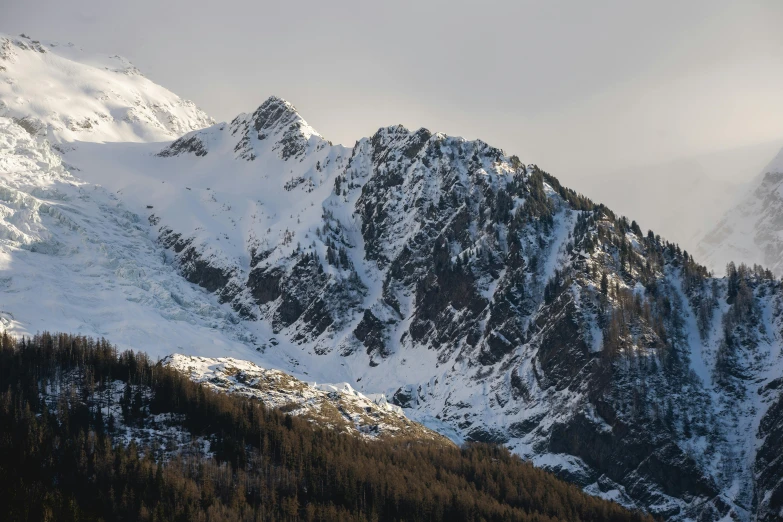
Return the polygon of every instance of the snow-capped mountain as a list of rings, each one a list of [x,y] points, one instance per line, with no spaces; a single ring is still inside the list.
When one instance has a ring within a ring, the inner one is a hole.
[[[46,329],[94,335],[162,357],[171,353],[241,359],[286,372],[304,382],[346,382],[363,395],[386,394],[411,418],[457,441],[495,441],[597,494],[675,520],[777,520],[783,508],[783,470],[778,451],[783,433],[781,386],[781,285],[762,270],[734,267],[726,277],[714,278],[685,251],[565,187],[546,172],[485,143],[397,126],[383,128],[349,148],[332,144],[310,127],[289,102],[272,96],[254,111],[208,127],[202,113],[185,113],[180,124],[194,130],[160,144],[156,120],[139,120],[127,139],[84,139],[46,119],[47,137],[26,123],[21,112],[0,120],[0,199],[2,203],[2,307],[7,328],[18,333]],[[28,40],[8,39],[11,52],[1,63],[20,91],[33,92],[32,80],[14,72],[25,53],[39,53]],[[57,62],[43,62],[33,84],[59,72]],[[138,77],[109,71],[129,90]],[[2,91],[0,101],[10,108],[13,95]],[[128,130],[121,117],[105,125]]]
[[[70,43],[64,44],[34,40],[23,35],[14,37],[0,34],[0,116],[17,119],[29,130],[47,135],[52,141],[131,142],[168,141],[186,132],[215,123],[191,102],[180,98],[166,89],[145,78],[138,69],[123,57],[91,54]]]
[[[273,97],[248,118],[188,134],[160,152],[168,172],[253,171],[269,180],[265,188],[260,235],[207,235],[249,196],[218,188],[211,221],[184,230],[151,209],[150,222],[188,279],[218,294],[249,320],[270,324],[275,334],[296,344],[288,352],[307,368],[341,361],[338,375],[364,389],[389,393],[414,419],[452,430],[456,439],[503,442],[520,454],[579,483],[590,491],[673,518],[749,519],[753,513],[777,512],[772,492],[779,483],[765,479],[769,464],[759,457],[765,436],[758,426],[775,425],[776,416],[764,416],[777,394],[766,386],[780,376],[780,286],[765,274],[739,267],[729,279],[711,279],[688,253],[563,187],[553,177],[483,143],[397,127],[384,128],[357,143],[349,154],[341,147],[311,145],[313,158],[284,156],[286,132],[306,127],[291,105]],[[231,237],[240,237],[248,247],[245,260],[232,255]],[[276,127],[266,116],[286,113],[285,124]]]
[[[748,264],[760,264],[772,270],[775,275],[779,276],[783,275],[783,150],[781,150],[764,169],[749,191],[736,206],[727,212],[721,220],[698,244],[697,251],[704,260],[717,271],[722,272],[726,264],[733,260],[741,260]]]

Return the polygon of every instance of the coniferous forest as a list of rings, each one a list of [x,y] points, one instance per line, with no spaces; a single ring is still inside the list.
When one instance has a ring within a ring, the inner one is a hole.
[[[154,362],[143,353],[119,352],[106,341],[61,334],[18,339],[3,334],[0,344],[0,520],[253,521],[257,520],[564,521],[643,521],[651,518],[589,495],[520,460],[501,447],[477,444],[459,448],[414,440],[378,443],[331,431],[244,398],[215,393]],[[209,443],[209,450],[162,452],[153,436],[147,445],[122,440],[125,425],[146,431],[161,414],[178,420],[178,428]],[[110,390],[123,390],[115,399]],[[108,411],[122,412],[117,420]]]

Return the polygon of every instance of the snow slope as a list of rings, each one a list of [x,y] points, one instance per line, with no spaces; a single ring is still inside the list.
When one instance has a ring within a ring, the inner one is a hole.
[[[78,178],[78,169],[62,162],[62,151],[117,143],[144,148],[148,142],[167,141],[186,131],[213,123],[211,119],[193,105],[145,78],[130,64],[120,57],[94,56],[73,46],[0,35],[0,189],[2,193],[2,322],[8,328],[19,333],[33,333],[44,328],[110,337],[122,347],[149,350],[153,356],[166,356],[175,345],[192,353],[249,355],[255,334],[242,326],[235,313],[220,306],[215,298],[185,281],[166,260],[164,250],[148,235],[148,223],[107,189]]]
[[[0,230],[3,322],[5,327],[25,334],[47,329],[110,337],[122,346],[148,350],[155,354],[169,353],[174,345],[199,353],[201,345],[212,344],[217,352],[244,354],[253,335],[244,329],[232,312],[223,308],[204,291],[182,280],[174,268],[165,262],[163,251],[147,234],[148,224],[126,208],[116,196],[100,187],[86,183],[70,174],[45,139],[34,136],[8,118],[0,118]],[[223,338],[215,332],[227,332]]]
[[[24,36],[14,37],[0,34],[0,116],[23,120],[29,128],[46,135],[54,142],[135,142],[168,141],[186,132],[209,125],[214,122],[190,101],[184,100],[144,77],[138,69],[123,57],[91,54],[70,43],[66,44],[33,40]]]
[[[743,262],[750,265],[759,264],[766,266],[778,276],[783,275],[783,149],[768,164],[736,206],[728,211],[717,224],[698,243],[697,252],[713,270],[721,274],[729,262]]]

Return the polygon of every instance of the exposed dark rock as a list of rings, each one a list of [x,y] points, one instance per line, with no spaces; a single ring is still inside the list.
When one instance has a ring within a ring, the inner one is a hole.
[[[569,295],[563,295],[544,313],[539,316],[539,327],[542,331],[541,342],[537,358],[546,376],[547,384],[559,389],[569,387],[587,364],[590,358],[589,350],[585,343],[576,320],[576,315],[573,301]]]
[[[247,285],[250,290],[253,297],[258,304],[262,305],[275,300],[281,296],[281,292],[280,283],[285,272],[280,268],[274,267],[265,267],[263,268],[256,268],[252,270],[248,276]]]
[[[368,354],[376,353],[382,356],[386,355],[386,348],[384,340],[384,324],[369,310],[365,310],[362,319],[355,329],[354,334],[365,346]]]
[[[508,429],[508,433],[513,437],[521,438],[530,433],[537,427],[546,415],[542,413],[522,421],[511,423]]]
[[[297,116],[295,108],[282,99],[274,96],[272,96],[265,101],[252,115],[251,119],[253,128],[257,131],[272,129],[276,127],[289,125]]]
[[[511,342],[500,332],[493,332],[486,337],[485,348],[479,353],[479,362],[484,365],[491,365],[496,363],[513,350],[517,345]]]
[[[512,397],[515,399],[521,399],[525,401],[530,400],[530,391],[528,387],[525,383],[520,376],[518,367],[511,372],[510,380]]]
[[[508,436],[503,432],[499,430],[493,430],[480,427],[470,430],[467,434],[466,439],[473,442],[478,442],[500,444],[508,442]]]
[[[783,394],[778,394],[771,406],[760,422],[757,436],[763,442],[757,452],[754,467],[756,486],[753,502],[755,511],[761,514],[758,519],[761,522],[771,522],[775,520],[780,520],[783,515],[783,454],[781,450],[783,446]],[[772,388],[777,390],[777,385]]]
[[[187,280],[204,288],[210,292],[217,292],[221,290],[225,290],[234,274],[235,270],[214,266],[209,259],[203,258],[198,249],[194,246],[192,238],[184,238],[179,234],[173,232],[169,229],[163,229],[159,237],[161,244],[178,254],[177,259],[182,273]],[[226,300],[230,300],[231,296],[226,295]]]
[[[187,153],[192,153],[199,157],[208,155],[208,150],[199,136],[194,134],[195,135],[187,135],[175,141],[169,146],[158,153],[157,156],[164,157],[169,157],[176,156]]]
[[[418,396],[415,390],[411,387],[401,387],[393,394],[391,402],[401,407],[405,408],[409,408],[415,405],[417,401]]]
[[[650,486],[654,484],[662,493],[677,498],[692,499],[696,498],[711,499],[718,493],[714,483],[699,470],[698,465],[668,438],[654,439],[654,432],[644,433],[635,428],[618,423],[612,426],[597,424],[582,415],[576,415],[567,422],[553,425],[550,436],[550,450],[554,453],[563,453],[577,456],[590,466],[601,471],[614,482],[625,484],[629,494],[647,504],[654,504],[664,500]],[[674,512],[660,512],[664,516],[671,516],[678,513],[679,509]]]

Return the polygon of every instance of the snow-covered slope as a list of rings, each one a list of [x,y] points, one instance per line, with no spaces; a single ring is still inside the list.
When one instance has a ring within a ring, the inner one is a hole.
[[[168,141],[189,131],[210,125],[213,121],[190,101],[183,100],[166,89],[145,78],[137,68],[120,56],[96,55],[85,52],[73,44],[63,44],[33,40],[22,35],[16,37],[0,34],[0,116],[18,119],[29,129],[46,134],[54,141],[125,142]]]
[[[728,211],[720,221],[698,244],[697,251],[709,266],[718,272],[722,272],[728,262],[733,261],[764,265],[770,269],[778,276],[783,275],[783,149],[765,168],[750,189],[737,206]]]
[[[321,223],[322,203],[331,192],[336,174],[345,168],[351,149],[331,145],[304,122],[288,102],[272,97],[252,114],[242,114],[230,123],[221,123],[186,135],[163,149],[158,144],[80,144],[79,149],[66,152],[67,162],[78,169],[81,178],[112,190],[147,220],[152,236],[168,247],[188,279],[212,291],[219,290],[221,301],[231,301],[238,312],[249,318],[256,315],[253,291],[244,282],[263,254],[272,262],[281,261],[316,236],[315,225]]]
[[[121,345],[163,356],[172,352],[215,358],[228,356],[282,371],[304,382],[344,382],[367,396],[382,392],[414,419],[456,440],[496,441],[596,493],[674,520],[776,520],[783,507],[783,471],[774,446],[783,436],[781,401],[781,286],[763,271],[737,266],[727,278],[714,278],[682,249],[566,188],[547,173],[483,142],[395,126],[383,128],[349,148],[333,145],[312,129],[288,102],[273,96],[252,112],[200,129],[200,118],[189,119],[192,130],[172,142],[155,143],[155,121],[138,120],[144,129],[116,139],[83,139],[47,120],[48,139],[22,120],[2,119],[3,255],[0,276],[7,328],[19,332],[52,329],[104,336]],[[16,75],[19,91],[34,92],[34,81]],[[10,42],[15,58],[32,51]],[[215,375],[220,383],[237,388],[229,376]],[[0,101],[10,107],[14,95],[2,92]],[[120,118],[110,126],[128,130]],[[48,68],[34,77],[45,81]]]
[[[91,185],[71,175],[63,166],[60,158],[44,138],[32,136],[23,128],[8,118],[0,118],[0,263],[2,275],[2,321],[6,328],[27,333],[46,328],[114,338],[121,346],[150,349],[156,354],[179,345],[197,353],[205,338],[221,351],[242,355],[247,352],[246,343],[253,336],[240,325],[235,313],[222,307],[203,291],[186,282],[164,258],[162,249],[147,234],[148,224],[124,206],[117,196],[98,186]]]

